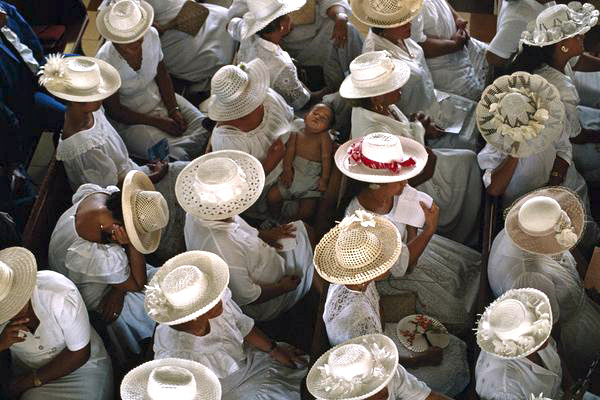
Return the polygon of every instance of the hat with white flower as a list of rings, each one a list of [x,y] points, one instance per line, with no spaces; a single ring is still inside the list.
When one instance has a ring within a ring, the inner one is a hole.
[[[517,72],[510,75],[501,76],[485,89],[476,108],[476,119],[478,127],[484,139],[494,147],[503,153],[517,158],[526,157],[544,150],[555,142],[561,134],[565,117],[565,110],[556,87],[538,75],[534,75],[524,72]]]
[[[592,4],[573,1],[566,5],[564,4],[559,4],[549,7],[541,12],[538,16],[535,21],[529,24],[526,30],[522,32],[520,43],[532,46],[542,47],[551,45],[575,36],[584,34],[597,24],[598,20],[599,12]]]

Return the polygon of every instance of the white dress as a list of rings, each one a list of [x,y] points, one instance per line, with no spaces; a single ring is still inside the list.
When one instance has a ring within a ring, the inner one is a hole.
[[[395,267],[391,269],[392,276],[385,280],[377,283],[378,292],[386,296],[400,292],[413,292],[417,298],[416,312],[432,316],[441,321],[451,332],[459,334],[471,329],[473,320],[470,311],[477,297],[479,286],[479,278],[481,263],[481,254],[463,245],[438,235],[434,235],[421,255],[410,274],[405,274],[408,266],[409,256],[408,247],[404,244],[400,259]],[[406,225],[395,221],[395,215],[399,211],[396,197],[391,211],[385,215],[399,230],[406,244]],[[357,198],[353,198],[346,210],[346,216],[358,209],[365,209],[359,203]]]
[[[139,70],[134,71],[116,49],[111,41],[104,43],[97,52],[96,57],[107,62],[118,70],[122,83],[118,92],[121,104],[133,111],[140,113],[164,117],[168,117],[168,111],[162,100],[158,85],[155,80],[159,63],[163,58],[159,35],[155,28],[151,27],[143,36],[142,53],[142,62]],[[148,159],[148,149],[164,138],[168,139],[169,145],[169,155],[175,160],[190,160],[204,153],[208,141],[209,135],[202,125],[204,115],[188,101],[175,93],[177,103],[188,126],[185,132],[179,137],[172,136],[155,127],[147,125],[129,125],[114,121],[114,124],[132,154],[141,159]]]
[[[578,377],[585,373],[589,365],[600,350],[598,335],[600,331],[600,307],[587,296],[576,268],[576,261],[568,251],[553,257],[525,252],[515,245],[503,229],[496,237],[493,243],[489,259],[488,268],[489,283],[496,298],[508,290],[515,288],[536,288],[547,294],[551,303],[555,323],[558,322],[560,330],[560,341],[567,365],[574,376]]]
[[[13,344],[10,348],[13,372],[17,375],[28,373],[32,370],[41,368],[49,363],[65,349],[75,352],[90,344],[90,356],[84,365],[69,374],[38,387],[29,389],[20,396],[20,400],[109,400],[113,398],[113,373],[110,359],[100,338],[90,324],[84,302],[74,284],[62,275],[52,271],[38,271],[37,276],[37,283],[31,298],[31,304],[40,324],[34,333],[26,332],[25,341]],[[1,333],[7,323],[0,326]]]
[[[75,221],[76,213],[80,203],[88,196],[95,193],[104,193],[109,194],[120,190],[114,186],[110,186],[105,189],[93,184],[87,184],[81,186],[73,197],[73,205],[61,215],[52,234],[49,245],[49,263],[51,268],[69,278],[77,285],[88,309],[92,311],[100,312],[99,307],[102,300],[113,284],[119,284],[125,282],[130,276],[129,260],[124,248],[117,244],[104,244],[87,241],[79,236],[76,230]],[[120,315],[111,325],[118,338],[119,342],[135,353],[141,352],[139,341],[152,336],[155,324],[148,316],[144,309],[144,295],[140,292],[127,292],[124,299],[123,308]],[[147,265],[148,281],[157,269]]]
[[[229,285],[235,302],[242,307],[244,313],[257,320],[262,321],[274,319],[297,303],[310,289],[314,273],[313,252],[303,223],[295,223],[297,245],[293,250],[278,252],[258,237],[258,231],[249,225],[239,216],[235,216],[233,222],[211,221],[199,219],[187,213],[184,232],[187,250],[201,250],[215,253],[225,260],[229,267],[230,273]],[[261,284],[272,284],[277,282],[285,275],[297,275],[303,278],[295,290],[279,296],[261,304],[251,304],[261,296]]]
[[[394,341],[401,357],[413,357],[418,355],[402,345],[397,336],[395,323],[386,323],[383,328],[379,305],[380,298],[375,283],[371,281],[364,292],[353,291],[343,285],[333,284],[329,286],[323,317],[330,344],[334,346],[348,340],[362,335],[378,333],[385,334]],[[469,381],[469,370],[466,357],[466,344],[455,336],[451,335],[449,345],[443,351],[443,359],[441,365],[416,368],[409,368],[405,370],[400,364],[399,369],[408,376],[412,375],[427,385],[432,390],[452,397],[460,393],[467,385]]]
[[[477,245],[479,236],[479,211],[481,204],[482,187],[479,168],[476,155],[473,151],[457,149],[433,149],[437,159],[433,177],[416,188],[430,195],[440,208],[440,213],[437,233],[460,243],[471,245]],[[424,144],[422,129],[410,123],[406,117],[396,107],[392,105],[393,113],[398,119],[376,113],[360,107],[352,108],[352,137],[356,138],[375,131],[383,131],[407,137]]]
[[[220,380],[223,400],[234,400],[241,399],[264,400],[300,399],[300,382],[306,374],[306,368],[290,369],[276,362],[267,354],[249,345],[244,345],[244,339],[254,327],[254,321],[242,313],[238,306],[231,299],[231,292],[227,288],[222,298],[223,310],[221,315],[210,320],[210,332],[204,336],[197,336],[176,330],[166,325],[159,324],[156,330],[154,345],[155,360],[172,357],[187,359],[201,363],[213,371]]]

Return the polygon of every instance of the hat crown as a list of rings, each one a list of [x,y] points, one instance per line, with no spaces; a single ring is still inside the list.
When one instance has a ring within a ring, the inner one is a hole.
[[[147,393],[151,400],[191,400],[195,399],[197,390],[196,381],[194,375],[188,370],[184,368],[176,366],[161,366],[153,369],[150,374],[147,385]]]
[[[107,21],[110,28],[122,32],[127,32],[136,29],[143,17],[141,6],[139,1],[135,0],[120,0],[112,5],[107,15]]]
[[[75,91],[83,93],[94,91],[101,83],[101,74],[99,64],[92,59],[76,57],[64,59],[65,71],[64,81],[68,87]]]
[[[198,166],[195,177],[194,186],[195,192],[200,198],[202,202],[212,205],[222,202],[230,201],[246,192],[248,188],[245,174],[241,168],[234,160],[224,157],[215,157],[207,160]]]
[[[12,287],[14,278],[14,273],[11,267],[10,267],[4,262],[0,260],[0,302],[7,296],[10,291],[9,289]]]
[[[358,344],[347,344],[336,349],[331,352],[328,358],[328,364],[332,374],[336,378],[348,381],[358,378],[360,379],[368,377],[371,373],[375,363],[370,351],[364,345]]]
[[[420,9],[420,2],[412,0],[407,1],[389,0],[368,0],[365,4],[370,10],[374,17],[383,18],[393,16],[397,18],[398,13],[402,12],[408,15],[417,11]]]
[[[137,191],[133,196],[132,206],[132,211],[134,215],[134,221],[144,232],[148,233],[157,231],[167,226],[169,219],[169,209],[166,201],[162,194],[156,191]]]
[[[567,5],[563,4],[557,4],[557,5],[544,9],[538,16],[536,19],[536,25],[539,30],[548,30],[552,28],[559,27],[563,24],[562,23],[571,20],[570,16],[571,10]]]
[[[350,65],[351,79],[354,85],[361,88],[377,86],[390,77],[395,69],[395,65],[390,55],[387,51],[375,51],[362,54],[355,58]]]
[[[519,225],[524,232],[536,236],[542,236],[554,231],[554,227],[559,221],[561,217],[562,211],[560,204],[553,198],[546,196],[535,196],[524,202],[518,212],[517,220]]]
[[[361,152],[364,156],[371,160],[383,163],[388,163],[394,161],[402,161],[404,158],[404,154],[401,142],[399,137],[392,134],[381,132],[376,132],[365,136],[362,142]]]
[[[252,0],[247,3],[249,12],[250,12],[254,15],[255,19],[261,19],[266,17],[274,13],[284,5],[284,2],[281,0]]]
[[[520,301],[516,299],[507,299],[497,304],[497,305],[491,312],[489,318],[490,326],[501,340],[515,339],[522,335],[531,325],[535,317],[530,313],[525,305]]]
[[[520,92],[509,92],[501,98],[498,104],[498,110],[504,121],[507,121],[510,126],[514,127],[528,124],[532,115],[536,113],[536,109],[532,103],[532,99]]]
[[[241,66],[227,65],[218,70],[211,80],[211,91],[222,103],[227,104],[235,102],[248,86],[249,82],[249,77],[244,68],[243,63]]]
[[[182,265],[169,272],[160,283],[160,287],[169,303],[176,308],[184,308],[194,303],[203,293],[207,291],[209,283],[209,279],[205,273],[195,266],[191,265]]]
[[[339,264],[348,269],[359,269],[371,263],[380,256],[383,251],[383,246],[377,235],[367,230],[369,228],[355,228],[351,227],[341,231],[335,243],[335,257]]]

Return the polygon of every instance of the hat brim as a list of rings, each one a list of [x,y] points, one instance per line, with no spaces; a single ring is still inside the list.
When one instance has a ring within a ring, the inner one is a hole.
[[[387,21],[380,20],[372,13],[372,9],[367,0],[351,0],[350,4],[352,9],[353,16],[361,22],[369,27],[384,28],[392,28],[401,26],[406,24],[419,15],[420,12],[423,5],[423,0],[417,0],[418,6],[415,11],[407,13],[398,12],[396,16],[386,16]]]
[[[252,12],[248,11],[242,18],[241,32],[241,39],[244,40],[266,27],[269,23],[282,16],[298,10],[306,4],[306,0],[286,0],[281,6],[280,8],[269,15],[262,18],[256,19]]]
[[[132,197],[139,191],[157,191],[147,175],[140,171],[132,170],[126,176],[123,182],[122,191],[122,205],[124,222],[126,231],[131,242],[134,247],[143,254],[149,254],[155,251],[159,247],[161,235],[161,230],[150,232],[145,232],[137,227],[134,218],[132,204]]]
[[[528,234],[521,230],[518,221],[518,213],[522,205],[531,198],[537,196],[545,196],[550,197],[558,202],[562,210],[566,212],[570,219],[574,232],[580,240],[582,237],[585,225],[585,210],[577,194],[564,187],[546,187],[529,193],[517,200],[511,207],[506,217],[505,225],[506,231],[513,242],[516,246],[525,251],[537,254],[550,255],[558,254],[568,250],[572,247],[561,246],[556,240],[554,232],[544,236],[535,237]]]
[[[340,86],[339,93],[341,97],[349,99],[368,98],[389,93],[404,86],[409,79],[411,74],[409,65],[397,59],[392,59],[394,66],[394,70],[391,74],[388,80],[381,84],[375,86],[362,88],[355,86],[351,75],[348,75],[344,80]]]
[[[448,347],[449,341],[448,331],[442,323],[432,317],[421,314],[413,314],[405,317],[399,321],[396,327],[396,332],[398,339],[403,346],[414,352],[425,352],[429,347],[429,341],[433,347],[434,346],[442,348]],[[404,331],[414,332],[415,328],[413,322],[417,316],[423,317],[431,321],[433,327],[445,333],[438,334],[425,333],[427,335],[427,340],[423,337],[423,333],[417,333],[420,337],[421,341],[416,339],[411,343],[407,337],[401,333]],[[437,335],[435,338],[431,335]]]
[[[126,35],[120,35],[115,33],[110,30],[106,23],[107,15],[111,8],[111,5],[103,8],[99,11],[96,20],[96,27],[101,36],[107,40],[119,44],[126,44],[134,42],[141,38],[151,26],[154,20],[154,11],[152,6],[144,0],[139,0],[142,10],[142,14],[144,19],[142,24],[133,31]]]
[[[37,266],[35,256],[28,250],[22,247],[10,247],[0,251],[0,261],[5,263],[13,272],[11,287],[3,290],[7,290],[6,296],[0,302],[0,324],[7,322],[20,312],[30,299],[37,282]]]

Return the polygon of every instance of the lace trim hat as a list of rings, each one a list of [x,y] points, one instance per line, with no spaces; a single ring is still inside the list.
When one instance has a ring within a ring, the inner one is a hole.
[[[10,247],[0,251],[0,324],[4,324],[18,314],[31,298],[34,289],[37,281],[37,266],[35,256],[28,250],[22,247]]]
[[[401,26],[409,22],[418,15],[423,5],[423,0],[351,0],[350,2],[353,14],[357,19],[369,27],[390,28]]]
[[[478,127],[484,139],[501,152],[518,158],[541,152],[556,141],[562,132],[565,110],[556,87],[548,82],[543,77],[523,72],[517,72],[510,75],[501,76],[485,89],[476,108],[476,119]]]
[[[254,0],[247,2],[248,10],[242,19],[241,32],[241,39],[244,40],[266,27],[269,23],[282,16],[300,9],[306,2],[306,0]]]
[[[124,44],[134,42],[142,37],[152,24],[154,19],[154,11],[151,5],[143,0],[116,0],[100,10],[96,18],[96,26],[99,32],[105,39],[115,43]]]

